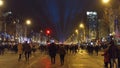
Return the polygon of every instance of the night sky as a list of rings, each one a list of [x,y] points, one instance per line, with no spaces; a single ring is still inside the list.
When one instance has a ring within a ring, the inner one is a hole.
[[[76,25],[77,27],[79,21],[83,20],[85,13],[86,10],[94,10],[98,4],[99,0],[5,0],[6,4],[6,6],[5,6],[7,11],[12,11],[14,15],[15,15],[19,18],[22,18],[23,20],[28,18],[32,19],[32,22],[33,30],[39,32],[42,28],[43,32],[45,29],[51,29],[52,32],[51,35],[52,36],[61,41],[65,40],[72,32],[73,34],[73,29],[75,29]]]

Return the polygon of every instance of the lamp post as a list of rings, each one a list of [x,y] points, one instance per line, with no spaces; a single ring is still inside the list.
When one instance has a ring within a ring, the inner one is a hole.
[[[2,8],[2,7],[4,3],[2,0],[0,0],[0,16],[2,19],[2,10],[1,12]],[[0,22],[0,31],[2,31],[2,22]]]
[[[4,4],[3,0],[0,0],[0,7],[4,5]]]
[[[25,36],[27,39],[27,29],[28,31],[27,26],[31,25],[31,20],[27,19],[29,20],[26,20],[25,25]]]
[[[26,24],[29,25],[31,24],[31,20],[27,19],[29,20],[26,20]]]
[[[114,25],[115,16],[114,12],[112,6],[113,8],[111,1],[109,0],[102,0],[102,2],[105,6],[105,14],[107,18],[105,19],[107,19],[109,23],[108,22],[109,28],[109,34],[110,34],[114,33],[115,29],[114,28],[115,23]]]
[[[85,27],[83,23],[80,23],[79,27],[82,29],[84,37],[83,38],[85,42]]]
[[[111,1],[109,0],[102,0],[102,3],[107,4]]]
[[[78,38],[79,32],[77,28],[75,31],[76,35],[77,33],[76,41],[77,39],[77,43],[79,43],[79,36]]]

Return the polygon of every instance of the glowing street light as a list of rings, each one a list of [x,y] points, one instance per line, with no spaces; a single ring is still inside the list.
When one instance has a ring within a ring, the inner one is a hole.
[[[28,28],[27,30],[27,25],[30,25],[31,24],[31,20],[27,19],[29,20],[26,20],[25,25],[26,23],[25,28],[25,37],[27,37],[27,32]]]
[[[31,24],[31,20],[26,20],[26,24],[29,25]]]
[[[118,10],[118,8],[115,9],[113,9],[114,6],[113,3],[111,3],[112,2],[112,0],[102,0],[102,2],[105,5],[105,8],[104,11],[106,12],[104,13],[106,16],[107,21],[109,21],[108,26],[109,28],[108,28],[108,35],[109,33],[114,33],[116,30],[115,26],[117,26],[114,22],[111,22],[111,21],[114,21],[117,20],[116,16],[117,17],[117,14],[120,14],[118,13],[119,10]],[[116,0],[116,2],[115,2],[117,6],[120,6],[117,4],[117,0]],[[111,12],[113,12],[111,13]],[[115,11],[114,11],[115,10]],[[112,18],[113,18],[113,19]],[[111,19],[112,19],[112,20]]]
[[[79,34],[79,30],[77,29],[76,28],[75,32],[77,35],[76,39],[79,44],[79,39],[78,34],[79,36],[78,32]]]
[[[84,28],[84,24],[81,23],[79,26],[80,28]]]
[[[78,29],[77,30],[76,28],[75,33],[78,34]]]
[[[84,27],[85,27],[83,23],[82,23],[78,26],[83,29],[84,39],[85,42],[85,31]]]
[[[106,4],[110,2],[110,0],[101,0],[103,1],[101,2]]]
[[[0,5],[1,7],[4,3],[3,0],[0,0]]]

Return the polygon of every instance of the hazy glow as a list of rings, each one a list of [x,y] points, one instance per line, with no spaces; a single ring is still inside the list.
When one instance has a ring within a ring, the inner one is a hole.
[[[46,33],[49,34],[50,34],[50,30],[47,30]]]
[[[0,6],[4,5],[3,4],[3,1],[1,0],[0,1]]]
[[[30,20],[26,20],[26,24],[29,25],[31,24],[31,21]]]
[[[79,26],[80,28],[84,28],[84,24],[81,23]]]
[[[103,3],[107,4],[110,0],[102,0]]]
[[[78,35],[78,29],[77,29],[75,31]]]

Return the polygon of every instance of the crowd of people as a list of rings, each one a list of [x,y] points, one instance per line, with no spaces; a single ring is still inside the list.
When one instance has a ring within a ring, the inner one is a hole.
[[[18,61],[20,61],[23,54],[25,57],[25,59],[28,63],[29,61],[29,59],[32,52],[33,52],[33,55],[36,50],[36,46],[35,48],[36,45],[32,43],[28,43],[26,40],[24,43],[14,43],[10,44],[6,43],[2,44],[4,43],[0,43],[0,55],[4,55],[6,52],[10,52],[16,54],[18,54]]]
[[[43,53],[49,55],[50,59],[52,64],[55,64],[56,55],[59,54],[60,61],[61,65],[64,65],[65,58],[66,54],[77,54],[77,51],[78,53],[80,49],[83,50],[83,49],[87,51],[89,55],[97,54],[96,55],[98,56],[99,51],[104,50],[104,53],[101,55],[104,56],[104,64],[105,68],[114,68],[115,65],[118,68],[120,68],[120,49],[114,42],[114,40],[111,40],[111,42],[102,44],[100,45],[93,45],[95,46],[88,44],[90,45],[86,45],[80,44],[82,45],[72,44],[71,45],[59,44],[51,43],[47,45],[38,45],[38,46],[32,43],[27,43],[27,41],[23,43],[14,44],[14,47],[13,45],[9,45],[5,44],[4,45],[0,43],[0,55],[4,55],[4,52],[6,48],[9,52],[9,50],[15,53],[18,53],[18,61],[21,61],[21,56],[24,55],[26,62],[29,62],[29,57],[30,59],[31,54],[33,54],[37,51],[35,50],[39,50],[41,55]]]

